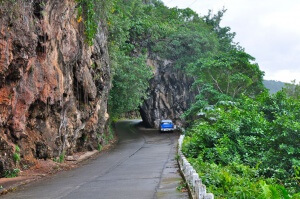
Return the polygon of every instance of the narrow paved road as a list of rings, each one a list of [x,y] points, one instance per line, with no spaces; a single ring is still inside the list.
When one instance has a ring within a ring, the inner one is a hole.
[[[56,175],[49,179],[25,186],[20,190],[14,193],[10,193],[2,198],[25,199],[97,199],[143,199],[168,198],[172,199],[183,198],[188,198],[187,193],[181,193],[175,189],[181,179],[177,171],[175,160],[175,153],[178,135],[174,133],[159,134],[158,131],[140,128],[138,129],[133,126],[138,121],[124,121],[117,124],[117,130],[119,142],[115,148],[102,154],[97,158],[86,165],[68,172],[63,172]]]

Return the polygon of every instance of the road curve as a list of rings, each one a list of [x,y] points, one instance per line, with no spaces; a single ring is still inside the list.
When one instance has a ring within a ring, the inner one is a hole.
[[[176,146],[178,135],[175,133],[169,133],[159,134],[158,131],[133,127],[140,121],[124,121],[117,124],[117,133],[119,138],[119,142],[115,148],[110,151],[102,153],[99,157],[85,165],[72,171],[62,172],[54,176],[49,179],[40,181],[23,187],[22,189],[4,196],[2,198],[11,199],[80,199],[86,198],[89,199],[143,199],[168,198],[172,199],[183,198],[188,198],[187,193],[181,193],[175,190],[180,180],[180,176],[176,171],[176,167],[174,159]]]

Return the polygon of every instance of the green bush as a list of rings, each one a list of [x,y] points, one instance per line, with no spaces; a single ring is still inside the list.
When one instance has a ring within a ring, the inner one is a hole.
[[[7,178],[13,178],[18,176],[20,172],[20,169],[16,168],[12,170],[9,170],[5,171],[4,176]]]
[[[298,198],[300,194],[295,194],[292,196],[282,185],[276,184],[276,180],[271,178],[266,178],[264,179],[258,175],[259,171],[257,169],[241,164],[236,163],[232,163],[226,166],[218,165],[214,163],[210,163],[204,162],[200,159],[190,159],[194,167],[197,171],[204,184],[206,184],[209,191],[213,193],[218,198],[223,198],[238,199],[242,198],[249,199],[285,199]]]
[[[20,148],[17,144],[15,149],[16,153],[20,153]]]
[[[280,92],[270,97],[267,93],[260,94],[257,98],[253,99],[243,96],[235,102],[219,102],[209,109],[203,109],[204,117],[195,121],[191,128],[186,132],[186,139],[184,140],[183,149],[184,154],[192,160],[198,168],[204,169],[202,162],[209,168],[216,167],[210,171],[205,175],[215,175],[207,182],[210,186],[214,185],[213,190],[219,193],[227,193],[226,186],[231,186],[225,179],[226,185],[221,183],[225,181],[218,178],[225,178],[228,173],[228,178],[232,179],[243,177],[237,181],[246,182],[239,188],[246,187],[249,181],[249,186],[253,188],[253,195],[258,190],[262,191],[260,180],[271,179],[272,183],[268,183],[264,187],[276,195],[285,195],[284,186],[290,194],[297,194],[300,190],[299,184],[300,152],[299,144],[300,136],[300,102],[292,98],[286,96],[285,92]],[[250,175],[243,173],[238,177],[232,172],[232,164],[245,166],[255,170],[255,175]],[[212,182],[213,179],[219,179],[220,182]],[[235,197],[235,195],[226,196],[227,198]],[[229,194],[235,194],[231,190]],[[257,184],[250,184],[253,182]]]
[[[16,145],[15,148],[15,153],[13,153],[13,159],[15,163],[21,162],[19,161],[21,160],[20,153],[20,149],[18,145]]]
[[[58,163],[63,163],[65,159],[65,151],[63,151],[60,155],[58,161],[60,162]]]
[[[14,153],[13,155],[13,159],[15,163],[20,162],[20,158],[21,160],[20,155],[19,153]]]

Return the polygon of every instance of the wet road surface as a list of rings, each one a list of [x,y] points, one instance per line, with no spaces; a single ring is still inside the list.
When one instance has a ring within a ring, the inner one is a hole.
[[[188,194],[177,191],[176,187],[180,184],[181,178],[177,171],[177,165],[175,160],[176,146],[178,137],[178,133],[166,133],[160,134],[157,130],[134,127],[140,121],[124,121],[118,123],[116,129],[119,138],[119,142],[115,148],[109,151],[103,152],[100,156],[81,167],[70,171],[58,173],[49,179],[43,180],[23,187],[17,191],[1,197],[1,198],[12,199],[80,199],[86,198],[89,199],[153,199],[157,198],[162,199],[171,199],[188,198]]]

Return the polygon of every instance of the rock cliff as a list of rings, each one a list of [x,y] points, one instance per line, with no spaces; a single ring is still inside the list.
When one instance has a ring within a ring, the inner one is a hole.
[[[186,111],[195,100],[195,97],[197,93],[196,91],[192,89],[193,79],[185,74],[183,70],[175,68],[172,62],[166,60],[156,59],[148,59],[148,65],[153,68],[154,72],[154,77],[150,80],[149,97],[143,104],[140,109],[140,113],[144,123],[148,126],[158,128],[161,119],[171,119],[175,122],[177,126],[183,126],[183,121],[180,116]]]
[[[76,20],[77,11],[75,0],[19,0],[14,3],[10,1],[2,2],[0,8],[1,15],[0,22],[0,173],[18,167],[32,166],[37,158],[51,158],[66,154],[71,154],[78,151],[95,149],[102,141],[102,135],[106,132],[108,116],[107,111],[107,102],[110,85],[110,72],[107,45],[107,30],[103,24],[99,24],[99,29],[93,46],[89,46],[85,43],[83,23]],[[16,153],[20,153],[20,162],[14,157]]]

